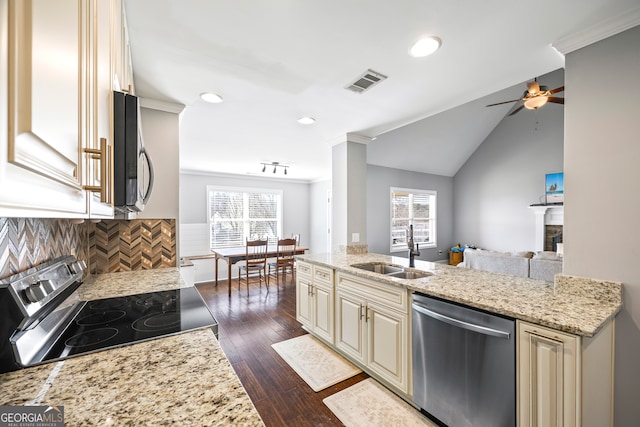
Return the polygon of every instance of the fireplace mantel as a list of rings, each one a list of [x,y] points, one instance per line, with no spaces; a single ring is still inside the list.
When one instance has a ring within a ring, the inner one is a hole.
[[[528,207],[534,212],[536,224],[535,225],[535,251],[544,251],[545,233],[545,225],[563,225],[564,217],[564,205],[532,205]]]

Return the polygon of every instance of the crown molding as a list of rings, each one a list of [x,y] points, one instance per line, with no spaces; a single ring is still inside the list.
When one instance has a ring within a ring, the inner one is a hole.
[[[180,169],[178,174],[205,176],[216,178],[236,179],[243,180],[250,180],[254,181],[258,180],[263,181],[270,181],[283,183],[302,184],[309,184],[313,181],[308,180],[291,178],[289,177],[271,176],[274,174],[260,173],[252,173],[238,174],[221,172],[186,169]]]
[[[552,44],[555,49],[564,55],[617,34],[634,27],[640,25],[640,7],[636,7],[620,15],[606,19],[595,25],[588,27],[573,34],[561,38]]]
[[[170,113],[179,114],[185,109],[185,105],[177,103],[175,103],[148,98],[140,98],[140,106],[144,108],[152,109],[166,112]]]
[[[375,137],[370,137],[354,133],[347,133],[340,136],[330,141],[331,147],[345,142],[351,142],[363,144],[367,144],[375,140]]]

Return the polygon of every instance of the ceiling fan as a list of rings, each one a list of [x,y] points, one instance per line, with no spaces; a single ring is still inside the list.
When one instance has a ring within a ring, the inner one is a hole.
[[[506,101],[488,105],[486,106],[488,107],[510,103],[523,101],[523,104],[508,115],[511,116],[517,113],[524,108],[531,109],[537,109],[549,102],[560,104],[564,104],[564,97],[556,97],[550,96],[556,93],[564,91],[564,86],[559,87],[551,90],[548,90],[546,86],[541,86],[537,83],[537,78],[533,81],[527,83],[527,89],[523,94],[522,98],[514,100]]]

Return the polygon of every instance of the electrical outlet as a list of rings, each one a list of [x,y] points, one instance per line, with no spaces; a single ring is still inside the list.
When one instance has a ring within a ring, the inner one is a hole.
[[[359,233],[352,233],[352,243],[358,243],[359,241]]]
[[[438,249],[438,255],[442,255],[443,250],[442,252],[441,248],[439,251]]]

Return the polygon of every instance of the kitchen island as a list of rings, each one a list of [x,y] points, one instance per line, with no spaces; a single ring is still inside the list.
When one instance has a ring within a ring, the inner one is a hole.
[[[41,365],[0,375],[0,405],[23,405],[27,404],[63,406],[66,425],[158,425],[174,423],[180,425],[235,425],[260,426],[264,424],[222,350],[211,329],[205,328],[194,331]],[[90,300],[187,287],[177,268],[163,269],[106,274],[88,278],[77,291],[82,300]]]
[[[622,284],[615,282],[560,275],[553,282],[456,267],[445,264],[416,260],[416,270],[430,272],[429,276],[418,279],[403,279],[379,274],[353,267],[354,264],[383,263],[408,267],[408,259],[372,253],[358,254],[329,253],[296,256],[296,259],[323,266],[366,279],[374,280],[401,287],[417,292],[537,324],[581,336],[593,337],[606,322],[612,319],[622,308]]]
[[[414,268],[409,268],[409,259],[372,253],[358,254],[330,253],[297,256],[296,297],[296,317],[308,331],[409,402],[424,408],[424,399],[414,400],[415,386],[423,395],[428,378],[424,373],[424,360],[452,360],[445,351],[454,351],[436,341],[423,341],[427,328],[420,324],[414,294],[418,293],[444,301],[455,307],[456,303],[486,313],[504,316],[515,324],[515,334],[507,333],[507,339],[512,339],[516,360],[504,374],[513,375],[514,400],[517,408],[511,409],[517,416],[517,426],[557,425],[590,427],[613,426],[613,393],[615,318],[622,308],[622,283],[556,274],[554,282],[487,272],[416,260]],[[479,354],[474,350],[461,358],[464,372],[477,376],[474,360],[494,360],[495,354]],[[445,323],[469,325],[443,314],[432,313]],[[446,338],[465,336],[451,331]],[[466,349],[466,341],[460,341],[456,348]],[[433,381],[438,384],[450,377],[446,375]],[[463,390],[457,395],[466,396],[474,390]],[[418,361],[412,359],[417,351]]]

